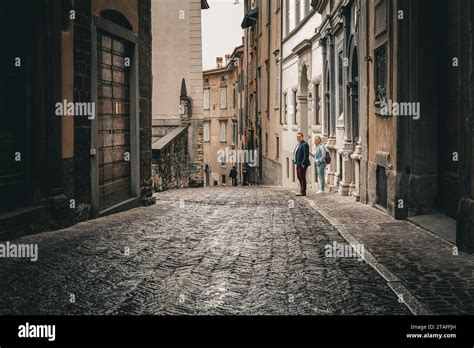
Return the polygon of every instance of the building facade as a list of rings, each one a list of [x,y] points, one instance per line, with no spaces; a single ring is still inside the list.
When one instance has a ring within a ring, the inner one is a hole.
[[[217,56],[215,69],[208,70],[203,72],[204,86],[204,114],[203,127],[204,149],[204,186],[232,185],[229,175],[231,170],[234,165],[239,173],[243,173],[243,162],[240,157],[239,147],[240,142],[238,116],[243,111],[240,104],[242,93],[239,87],[239,77],[242,71],[240,64],[243,52],[243,46],[238,46],[231,55],[226,55],[225,59]],[[243,179],[243,174],[239,175],[240,183]]]
[[[198,186],[203,184],[203,107],[202,44],[201,11],[210,8],[206,0],[152,0],[153,62],[153,139],[155,152],[170,145],[158,141],[174,130],[176,134],[181,134],[176,130],[183,125],[187,127],[188,139],[187,144],[189,171],[188,185]],[[179,187],[181,182],[187,180],[181,176],[187,171],[180,171],[175,175],[168,176],[165,172],[159,172],[160,168],[155,165],[155,176],[159,182],[171,181],[169,187]],[[183,98],[182,93],[183,79],[187,95]],[[185,160],[182,156],[173,160]],[[176,138],[172,138],[167,142],[173,142]],[[166,166],[173,165],[172,161]]]
[[[322,87],[324,91],[323,104],[323,116],[325,120],[322,133],[326,141],[326,147],[330,152],[332,160],[327,169],[327,184],[329,191],[344,195],[353,195],[359,200],[358,185],[358,159],[361,149],[359,138],[358,114],[359,116],[358,93],[359,70],[358,49],[358,37],[359,15],[357,1],[326,1],[318,4],[317,10],[322,15],[322,20],[318,30],[322,56]]]
[[[286,1],[282,2],[282,38],[281,67],[282,91],[281,112],[282,134],[282,153],[281,157],[282,169],[282,183],[284,187],[295,189],[299,187],[296,176],[296,168],[293,162],[293,154],[297,143],[296,138],[297,133],[301,132],[310,146],[310,150],[314,152],[314,145],[313,140],[316,135],[322,136],[324,142],[328,142],[328,138],[324,131],[328,125],[328,120],[322,116],[326,106],[322,102],[322,50],[319,39],[320,35],[315,29],[321,25],[321,16],[311,6],[310,1]],[[312,164],[307,173],[308,187],[316,188],[316,167],[312,158],[310,158]]]
[[[257,93],[258,103],[257,109],[258,117],[261,121],[261,166],[262,184],[271,185],[281,185],[282,181],[281,153],[282,127],[280,114],[281,100],[281,81],[280,77],[281,73],[281,1],[265,1],[259,0],[258,44]]]
[[[243,58],[243,66],[245,70],[243,76],[243,87],[244,85],[243,102],[244,106],[243,110],[242,131],[241,137],[243,142],[242,146],[244,151],[258,154],[258,165],[246,168],[245,183],[258,184],[262,182],[262,121],[260,117],[259,110],[261,99],[259,95],[258,83],[261,78],[261,73],[258,68],[258,54],[259,20],[261,13],[258,1],[254,0],[245,0],[244,12],[244,17],[241,26],[244,30],[244,39],[243,43],[244,47]]]
[[[311,5],[324,17],[319,30],[323,47],[325,105],[330,104],[325,115],[330,121],[325,131],[329,137],[328,145],[336,158],[328,173],[332,190],[338,186],[338,192],[353,194],[363,202],[384,210],[396,218],[416,220],[420,216],[439,221],[451,221],[455,227],[451,236],[447,233],[443,236],[465,251],[473,252],[473,186],[472,60],[472,23],[474,8],[469,1],[422,1],[394,0],[340,1],[315,0]]]
[[[2,89],[0,107],[5,124],[1,131],[0,216],[1,231],[7,233],[11,228],[28,230],[63,226],[99,215],[106,214],[140,204],[141,182],[149,178],[151,169],[151,16],[149,0],[129,1],[84,0],[55,2],[42,0],[32,1],[6,2],[0,5],[1,23],[4,30],[13,32],[6,41],[6,54],[2,56],[0,75]],[[26,19],[28,29],[17,27]],[[18,116],[9,119],[8,114]]]

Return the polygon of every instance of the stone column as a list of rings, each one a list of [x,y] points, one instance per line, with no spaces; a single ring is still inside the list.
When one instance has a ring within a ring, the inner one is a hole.
[[[360,142],[358,142],[355,148],[355,150],[351,157],[354,161],[354,188],[351,194],[356,198],[356,202],[360,200],[360,193],[359,189],[360,185],[360,161],[362,157],[362,147]]]
[[[323,37],[325,38],[321,38],[319,42],[322,49],[323,68],[322,85],[321,95],[322,95],[323,102],[322,102],[324,110],[322,117],[322,133],[325,140],[328,136],[329,132],[329,99],[330,95],[327,92],[327,87],[329,82],[326,75],[327,69],[327,38]]]
[[[336,94],[335,92],[336,88],[335,83],[335,72],[334,37],[332,34],[328,34],[329,48],[328,56],[329,66],[329,70],[330,88],[328,101],[329,113],[329,124],[330,122],[329,133],[327,143],[327,148],[330,152],[332,158],[332,162],[329,166],[328,173],[328,185],[330,189],[336,184],[336,179],[335,177],[337,169],[337,151],[335,147],[336,145],[336,121],[335,98]]]
[[[353,143],[356,142],[355,131],[355,127],[358,127],[358,124],[355,124],[354,121],[355,116],[358,112],[358,87],[359,85],[357,79],[354,81],[348,82],[349,94],[349,103],[351,119],[351,138]],[[349,194],[355,196],[358,201],[359,193],[359,175],[360,161],[362,150],[359,142],[355,144],[353,153],[350,157],[353,159],[352,168],[352,181],[350,187]],[[356,151],[360,151],[355,157],[353,156]]]

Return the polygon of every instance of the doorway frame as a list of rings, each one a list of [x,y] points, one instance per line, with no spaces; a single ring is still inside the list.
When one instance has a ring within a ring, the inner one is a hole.
[[[139,102],[138,63],[139,59],[138,52],[138,37],[136,33],[110,21],[98,16],[93,16],[92,20],[91,61],[91,101],[97,105],[98,101],[98,81],[97,77],[98,69],[97,34],[99,30],[127,41],[132,47],[133,57],[131,57],[129,98],[130,100],[130,128],[131,182],[131,198],[118,203],[99,212],[99,173],[98,148],[98,110],[96,107],[96,114],[91,124],[91,163],[90,173],[91,179],[91,202],[94,210],[101,214],[125,204],[140,197],[140,170],[139,115]],[[93,148],[96,154],[92,154]]]

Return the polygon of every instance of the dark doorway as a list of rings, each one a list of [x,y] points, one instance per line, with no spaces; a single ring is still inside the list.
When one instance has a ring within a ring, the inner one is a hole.
[[[31,200],[31,190],[29,177],[30,165],[30,154],[27,144],[32,141],[28,133],[28,127],[27,106],[31,105],[28,90],[32,85],[27,81],[31,77],[31,63],[34,56],[33,49],[34,36],[31,28],[33,21],[30,17],[33,10],[24,8],[34,4],[12,1],[1,1],[0,6],[0,31],[4,33],[2,41],[2,52],[0,56],[0,191],[0,212],[11,210],[28,205]]]
[[[386,170],[385,168],[381,166],[377,166],[376,173],[376,204],[385,209],[387,209],[387,179]]]
[[[210,170],[209,165],[206,164],[205,169],[205,186],[210,186]]]
[[[353,50],[351,70],[350,94],[351,105],[352,123],[353,143],[355,143],[359,135],[359,100],[358,91],[359,79],[358,62],[357,47],[354,47]]]
[[[127,58],[132,57],[131,45],[125,41],[99,30],[97,39],[98,43],[98,109],[99,185],[99,210],[106,209],[131,197],[131,157],[130,144],[130,66],[125,63]]]
[[[441,47],[438,51],[440,54],[437,61],[438,70],[440,73],[438,104],[439,102],[438,135],[438,194],[437,201],[438,209],[449,216],[455,219],[457,214],[457,208],[459,200],[459,175],[458,162],[456,157],[459,150],[458,146],[459,142],[459,103],[460,99],[459,90],[459,75],[460,69],[453,66],[453,57],[459,57],[460,48],[461,44],[460,39],[460,18],[461,4],[460,0],[452,0],[444,2],[443,10],[438,12],[439,16],[443,17],[436,23],[445,23],[444,30],[440,31],[441,35],[438,39]]]

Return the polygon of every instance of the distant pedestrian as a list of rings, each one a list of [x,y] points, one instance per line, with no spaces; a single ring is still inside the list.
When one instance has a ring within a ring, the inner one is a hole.
[[[316,193],[323,193],[325,186],[325,171],[327,163],[326,162],[327,151],[326,147],[322,144],[322,140],[320,136],[316,136],[314,142],[316,146],[314,153],[316,167],[318,178],[319,189]]]
[[[237,181],[237,176],[238,174],[235,166],[234,165],[232,169],[231,169],[229,177],[232,179],[232,184],[233,186],[237,186],[238,182]]]
[[[306,174],[307,169],[310,165],[309,156],[309,147],[308,143],[304,139],[304,135],[300,131],[297,135],[297,143],[296,147],[294,151],[294,155],[293,162],[295,163],[297,171],[297,177],[300,183],[300,193],[296,196],[306,196],[306,187],[307,189]]]
[[[248,184],[248,175],[247,170],[248,170],[247,166],[244,166],[243,169],[243,180],[242,184],[243,186],[247,186]]]

